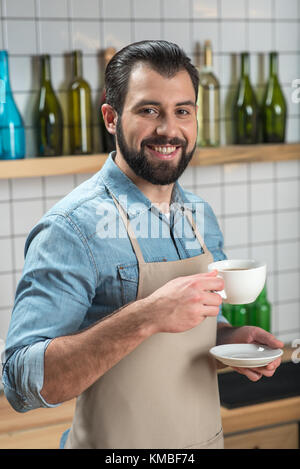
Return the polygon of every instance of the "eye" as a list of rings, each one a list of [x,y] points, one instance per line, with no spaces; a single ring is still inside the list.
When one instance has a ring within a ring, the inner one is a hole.
[[[190,115],[190,114],[189,110],[185,109],[179,109],[177,110],[177,114],[178,114],[183,117]]]
[[[158,112],[155,109],[151,108],[144,108],[140,110],[139,113],[143,115],[147,115],[151,116],[156,114]]]

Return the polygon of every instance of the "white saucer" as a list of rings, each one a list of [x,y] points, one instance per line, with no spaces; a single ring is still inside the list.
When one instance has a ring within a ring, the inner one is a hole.
[[[210,353],[218,360],[222,362],[223,364],[234,367],[245,367],[249,368],[254,367],[261,367],[266,365],[282,355],[284,352],[280,349],[272,349],[263,345],[247,344],[227,344],[225,345],[216,346],[210,349]]]

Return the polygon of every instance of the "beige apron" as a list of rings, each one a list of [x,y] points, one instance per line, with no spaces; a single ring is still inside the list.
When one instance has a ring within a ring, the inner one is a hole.
[[[108,371],[77,398],[74,420],[64,448],[146,449],[213,448],[223,448],[223,437],[221,425],[219,396],[215,364],[208,354],[208,349],[216,344],[216,317],[208,317],[200,324],[189,331],[178,333],[158,333],[147,339]],[[177,261],[145,263],[142,253],[126,214],[114,198],[115,203],[124,222],[138,261],[139,279],[137,299],[144,298],[171,280],[180,276],[207,272],[207,265],[214,260],[205,245],[190,212],[185,212],[204,251],[201,255]]]

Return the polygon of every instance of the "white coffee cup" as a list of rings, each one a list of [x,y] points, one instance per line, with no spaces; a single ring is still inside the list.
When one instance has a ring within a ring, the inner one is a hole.
[[[222,277],[224,281],[224,290],[220,291],[216,292],[221,295],[224,303],[235,304],[246,304],[254,302],[263,289],[266,281],[266,264],[255,260],[239,259],[230,259],[226,260],[214,262],[208,265],[208,271],[218,270],[218,276]]]

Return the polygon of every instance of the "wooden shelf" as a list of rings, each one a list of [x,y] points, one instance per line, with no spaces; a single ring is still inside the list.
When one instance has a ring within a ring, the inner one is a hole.
[[[18,160],[0,161],[0,179],[25,178],[46,176],[87,173],[94,173],[101,169],[108,155],[106,154],[93,154],[95,155],[81,156],[43,157],[29,158]],[[300,159],[300,143],[292,143],[294,144],[262,145],[241,145],[223,146],[216,148],[207,148],[197,149],[191,163],[192,166],[204,166],[245,162],[279,161]]]
[[[45,157],[35,158],[27,158],[20,160],[0,161],[0,179],[25,178],[47,176],[87,173],[93,173],[99,170],[103,165],[107,157],[106,153],[97,155],[79,156]]]
[[[210,165],[246,162],[265,162],[300,159],[300,143],[294,143],[292,144],[279,144],[275,145],[271,144],[247,145],[239,145],[223,146],[218,148],[204,149],[200,149],[196,151],[192,162],[191,163],[195,165]]]

